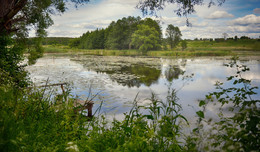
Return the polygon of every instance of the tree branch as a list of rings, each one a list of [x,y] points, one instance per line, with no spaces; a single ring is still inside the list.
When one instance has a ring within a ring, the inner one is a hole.
[[[5,17],[5,20],[7,20],[11,19],[25,6],[27,2],[27,0],[20,0],[20,1],[15,4],[15,5]]]

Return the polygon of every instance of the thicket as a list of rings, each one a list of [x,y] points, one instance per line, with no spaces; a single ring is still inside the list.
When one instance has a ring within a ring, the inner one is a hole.
[[[236,74],[227,77],[227,82],[231,83],[234,86],[226,88],[223,82],[216,82],[215,86],[218,91],[213,92],[208,94],[205,99],[199,102],[199,106],[202,109],[196,112],[199,117],[197,123],[197,127],[193,131],[188,142],[191,146],[188,147],[192,148],[192,144],[196,150],[201,151],[248,151],[252,152],[255,151],[259,151],[260,143],[260,109],[259,104],[260,102],[259,97],[255,91],[259,87],[255,86],[251,86],[251,80],[246,79],[242,78],[244,73],[250,70],[247,66],[239,64],[236,57],[233,57],[230,63],[225,65],[225,66],[236,69]],[[206,116],[209,109],[207,108],[210,104],[212,107],[212,103],[220,104],[220,106],[217,120],[213,120]]]
[[[82,49],[114,49],[118,50],[127,49],[138,49],[143,50],[144,48],[148,48],[152,50],[159,49],[158,45],[162,45],[162,33],[161,28],[158,21],[156,21],[150,18],[143,19],[143,20],[139,17],[134,17],[128,16],[130,17],[120,19],[115,22],[113,21],[107,28],[103,29],[97,29],[94,31],[84,33],[80,38],[75,40],[71,41],[70,46],[75,47]],[[143,39],[137,42],[136,38],[138,27],[140,32],[140,27],[143,27],[146,26],[147,32],[142,31],[142,35],[138,35],[138,37],[142,37]],[[157,43],[154,46],[153,43]]]
[[[42,45],[69,45],[71,41],[75,40],[73,39],[75,38],[65,37],[44,37],[42,40]],[[29,44],[34,44],[34,39],[36,38],[29,38],[28,41]]]

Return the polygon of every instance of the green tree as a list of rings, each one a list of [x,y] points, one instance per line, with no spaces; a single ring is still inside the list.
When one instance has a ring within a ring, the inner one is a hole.
[[[83,49],[104,49],[105,45],[106,38],[105,35],[105,29],[95,29],[97,30],[91,32],[87,31],[89,32],[83,34],[80,39],[80,44],[79,42],[78,48]]]
[[[155,28],[152,28],[147,25],[146,25],[140,24],[142,25],[138,25],[138,30],[137,30],[133,33],[132,38],[131,44],[136,48],[137,48],[142,51],[145,52],[149,50],[153,50],[160,49],[160,36],[158,32]]]
[[[30,47],[28,50],[30,54],[29,59],[31,62],[28,63],[33,63],[36,58],[40,57],[44,50],[41,47],[41,41],[43,37],[47,35],[46,29],[54,23],[51,18],[51,14],[63,13],[66,9],[65,4],[70,1],[66,0],[0,0],[0,40],[1,38],[0,49],[1,58],[0,67],[0,71],[4,73],[8,73],[14,83],[20,86],[24,86],[23,83],[21,84],[22,79],[26,77],[26,73],[23,68],[19,63],[22,61],[25,50],[26,43],[25,38],[28,37],[28,26],[33,27],[36,31],[36,35],[39,39],[35,39],[33,47]],[[90,1],[88,0],[69,0],[77,5]]]
[[[235,35],[234,40],[237,41],[238,39],[237,35],[236,37]]]
[[[181,40],[181,44],[182,50],[185,50],[187,47],[187,43],[184,39],[182,42]]]
[[[128,49],[130,48],[131,36],[137,29],[137,24],[138,26],[142,18],[138,17],[132,17],[130,16],[126,18],[125,17],[121,19],[117,20],[117,22],[113,22],[109,25],[108,30],[109,33],[108,34],[106,44],[106,48],[111,49],[120,49],[118,50],[124,49]]]
[[[159,33],[160,40],[161,42],[162,36],[162,31],[160,26],[159,21],[154,20],[150,18],[146,18],[139,23],[142,24],[147,25],[152,28],[155,28],[158,33]]]
[[[27,84],[27,74],[25,70],[23,65],[19,64],[23,59],[23,49],[18,43],[13,40],[8,36],[4,35],[0,35],[0,82],[1,85],[7,85],[7,83],[11,83],[15,88],[21,88],[26,86]]]
[[[156,21],[150,18],[147,18],[143,20],[142,21],[140,17],[132,17],[130,16],[126,18],[125,17],[116,21],[111,22],[111,23],[106,29],[98,30],[98,29],[94,31],[85,33],[80,38],[80,43],[78,47],[78,48],[85,49],[115,49],[119,50],[126,49],[132,49],[130,48],[134,45],[131,45],[132,38],[132,34],[137,30],[138,25],[142,25],[141,24],[149,26],[150,28],[154,28],[159,34],[159,44],[163,43],[162,42],[162,35],[161,28],[158,21]]]
[[[171,24],[169,25],[168,26],[166,30],[166,34],[168,43],[170,45],[171,49],[177,46],[179,43],[181,39],[182,34],[181,33],[181,32],[177,26],[175,27]]]
[[[6,32],[9,34],[15,31],[17,33],[26,35],[28,30],[27,26],[34,26],[36,30],[37,34],[37,36],[42,35],[47,33],[44,30],[54,23],[53,22],[51,18],[51,14],[63,13],[66,9],[66,3],[70,1],[74,3],[76,5],[88,2],[90,0],[7,0],[0,0],[1,5],[0,6],[0,33]]]
[[[211,0],[207,3],[204,3],[205,0],[140,0],[138,4],[137,3],[137,8],[141,10],[142,11],[144,15],[151,14],[156,14],[156,11],[164,9],[167,6],[166,3],[169,4],[178,4],[177,7],[177,8],[174,12],[179,16],[185,16],[187,17],[187,15],[192,14],[195,12],[195,6],[198,6],[208,4],[208,7],[210,7],[213,5],[221,5],[226,1],[224,0]],[[187,24],[187,25],[191,25],[190,24],[187,18]]]
[[[69,42],[69,47],[72,48],[78,47],[80,43],[80,39],[78,38],[74,38],[75,39],[71,39]]]

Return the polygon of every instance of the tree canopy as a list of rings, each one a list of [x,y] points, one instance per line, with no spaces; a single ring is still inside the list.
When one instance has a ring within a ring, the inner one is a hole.
[[[45,29],[46,29],[53,24],[53,22],[51,18],[51,14],[53,14],[62,13],[66,11],[66,3],[71,2],[75,4],[76,6],[90,1],[88,0],[0,0],[0,33],[6,32],[9,34],[13,32],[19,33],[18,35],[28,36],[28,26],[33,26],[36,30],[36,35],[39,36],[45,36],[46,34]]]
[[[137,29],[137,25],[140,24],[141,20],[141,18],[139,17],[134,17],[128,16],[130,17],[125,17],[116,21],[117,22],[112,22],[109,26],[107,30],[108,31],[108,35],[106,43],[106,48],[111,49],[129,49],[129,45],[131,40],[131,36],[133,32]]]
[[[145,44],[146,49],[144,50],[150,49],[152,50],[161,48],[157,45],[161,45],[162,40],[162,33],[161,28],[159,22],[154,20],[150,18],[141,19],[140,17],[136,17],[128,16],[130,17],[125,17],[116,21],[112,21],[108,27],[104,29],[97,29],[94,31],[89,31],[85,33],[79,38],[79,44],[77,40],[75,43],[71,43],[71,46],[80,48],[81,49],[115,49],[119,50],[126,49],[141,49],[139,43],[143,44],[144,40],[139,37],[133,36],[134,34],[146,39],[147,44],[148,44],[147,40],[155,42],[148,42],[151,43],[152,47],[148,47]],[[141,42],[136,42],[139,41]]]
[[[4,73],[12,83],[14,87],[25,87],[27,82],[27,76],[26,72],[21,64],[18,64],[24,59],[23,55],[27,49],[30,54],[29,58],[29,63],[34,63],[37,58],[41,57],[43,50],[41,47],[41,41],[43,37],[47,35],[46,29],[54,23],[51,18],[51,14],[63,13],[66,9],[66,5],[69,1],[75,4],[75,6],[88,2],[90,0],[0,0],[0,77]],[[28,37],[28,31],[31,26],[36,30],[36,35],[40,39],[33,39],[34,47],[25,47],[28,43],[23,38]],[[5,83],[6,80],[0,79],[0,83]]]
[[[195,12],[195,6],[200,5],[208,4],[208,7],[210,7],[213,5],[221,5],[227,0],[211,0],[207,3],[204,3],[205,0],[140,0],[137,6],[136,7],[142,11],[144,15],[151,14],[156,14],[156,12],[165,8],[166,4],[177,4],[177,9],[173,11],[179,16],[186,16],[187,18],[187,15],[192,14]],[[187,21],[187,25],[189,25],[188,19]]]
[[[181,32],[177,26],[176,27],[171,24],[169,25],[168,26],[166,30],[167,41],[171,48],[171,49],[177,46],[179,43],[181,39],[181,35],[182,36]]]
[[[160,39],[158,31],[156,31],[156,29],[147,25],[141,24],[142,25],[138,25],[138,30],[137,30],[133,33],[132,38],[131,44],[136,48],[142,51],[155,50],[160,48]]]

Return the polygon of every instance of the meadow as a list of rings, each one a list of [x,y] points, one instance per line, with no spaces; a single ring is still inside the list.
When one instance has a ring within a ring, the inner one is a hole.
[[[147,56],[158,57],[169,56],[176,57],[195,56],[193,57],[200,56],[232,56],[237,55],[241,56],[246,55],[260,55],[260,41],[256,40],[248,39],[250,40],[239,40],[235,41],[233,40],[229,40],[221,42],[211,41],[207,40],[187,41],[187,48],[183,51],[180,45],[173,49],[168,49],[152,51],[143,52],[135,49],[129,50],[117,50],[95,49],[83,49],[71,48],[68,46],[56,44],[57,45],[44,45],[45,53],[82,53],[86,55],[92,55],[115,56]]]

